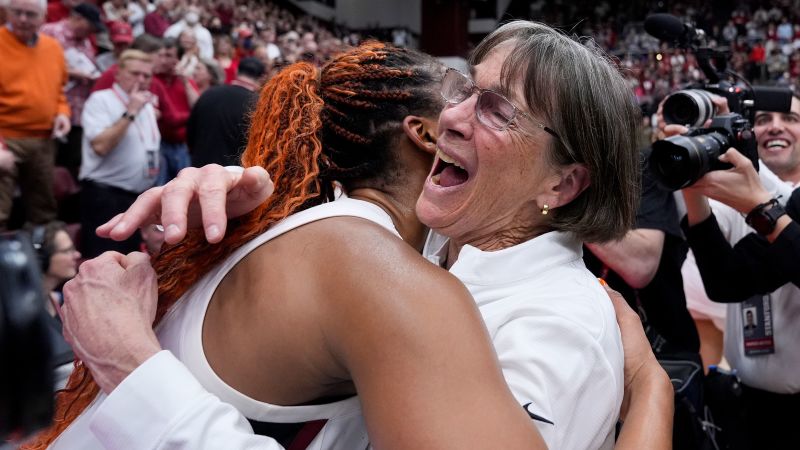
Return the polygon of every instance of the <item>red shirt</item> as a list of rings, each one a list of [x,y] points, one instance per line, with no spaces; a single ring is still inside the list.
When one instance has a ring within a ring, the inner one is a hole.
[[[70,14],[70,10],[60,1],[54,1],[52,2],[48,2],[47,6],[46,17],[46,22],[49,23],[57,22],[67,18]]]
[[[167,18],[161,15],[157,10],[146,15],[143,22],[145,32],[157,37],[162,38],[165,32],[172,23]]]
[[[236,78],[238,70],[239,60],[240,60],[238,56],[235,56],[231,61],[228,67],[223,68],[225,75],[225,84],[229,84]]]
[[[186,127],[191,109],[189,105],[186,89],[183,78],[175,75],[155,74],[153,81],[159,80],[164,89],[163,97],[159,97],[161,116],[158,123],[162,138],[162,140],[172,143],[186,143]]]
[[[756,63],[764,63],[766,54],[765,49],[763,46],[758,45],[753,48],[749,56],[750,61]]]

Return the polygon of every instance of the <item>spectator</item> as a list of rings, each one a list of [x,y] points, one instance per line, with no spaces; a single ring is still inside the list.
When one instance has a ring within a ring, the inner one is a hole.
[[[279,47],[275,44],[276,38],[276,34],[274,26],[266,26],[260,33],[260,37],[262,41],[264,46],[266,47],[267,55],[273,61],[281,57],[281,51]]]
[[[213,40],[210,31],[199,23],[200,17],[200,13],[198,7],[189,7],[181,20],[170,26],[164,33],[164,37],[169,37],[178,38],[184,30],[189,30],[193,31],[199,48],[199,56],[203,58],[210,59],[214,58]]]
[[[55,369],[55,385],[57,389],[63,388],[72,371],[74,356],[71,346],[64,340],[61,321],[56,312],[55,305],[62,305],[63,297],[60,291],[63,284],[77,275],[78,265],[81,255],[76,249],[64,222],[50,222],[43,225],[27,226],[26,230],[30,235],[32,244],[36,253],[42,278],[43,293],[46,299],[45,308],[48,313],[47,332],[52,348],[51,362]]]
[[[114,47],[113,52],[105,52],[97,57],[97,65],[99,70],[104,72],[116,63],[120,55],[131,46],[133,39],[133,32],[131,26],[127,23],[120,21],[116,21],[109,24],[109,29],[110,39]]]
[[[134,38],[144,33],[144,27],[143,23],[146,12],[139,3],[135,1],[123,0],[109,0],[103,4],[103,9],[106,21],[120,21],[129,24],[132,28]]]
[[[164,47],[159,50],[155,59],[154,69],[155,77],[164,89],[163,95],[159,96],[159,103],[161,115],[158,122],[162,138],[160,147],[161,153],[160,173],[157,183],[161,185],[173,178],[183,168],[191,165],[186,143],[186,125],[191,109],[199,95],[195,87],[190,79],[175,72],[178,61],[178,44],[175,39],[167,38],[164,42]]]
[[[81,3],[73,8],[69,17],[61,21],[44,25],[41,29],[41,33],[54,37],[62,45],[70,79],[66,89],[66,94],[72,113],[72,127],[66,139],[59,146],[56,162],[60,165],[68,168],[72,174],[76,175],[80,166],[82,129],[81,122],[81,115],[83,106],[90,93],[93,81],[99,77],[101,73],[96,66],[96,51],[90,39],[92,34],[106,29],[102,22],[99,9],[90,3]]]
[[[236,75],[239,58],[235,56],[235,51],[230,36],[222,35],[216,39],[215,58],[220,67],[225,72],[225,84],[228,84],[235,79]]]
[[[198,61],[192,72],[191,77],[195,84],[200,95],[201,95],[211,87],[218,85],[223,81],[224,74],[215,61],[202,59]]]
[[[782,44],[792,41],[794,34],[793,26],[787,17],[783,17],[779,26],[778,26],[776,31],[777,37]]]
[[[11,0],[8,9],[8,25],[0,28],[0,59],[3,65],[0,76],[0,139],[3,152],[10,151],[15,159],[12,165],[9,161],[9,155],[5,153],[0,157],[6,170],[0,170],[0,229],[5,229],[8,224],[16,183],[20,187],[26,212],[26,221],[34,223],[43,223],[56,219],[56,205],[52,189],[52,183],[55,148],[52,137],[62,138],[68,134],[71,126],[69,118],[70,110],[63,91],[68,79],[63,53],[57,41],[48,36],[37,33],[38,28],[44,22],[45,4],[38,0]]]
[[[276,64],[274,63],[277,61],[269,57],[269,53],[267,47],[264,45],[256,45],[252,53],[252,57],[258,59],[266,68],[267,78],[270,78],[272,74]]]
[[[145,16],[143,23],[144,29],[145,32],[156,37],[160,38],[164,37],[164,34],[171,24],[170,15],[173,11],[175,4],[174,0],[156,0],[156,9]]]
[[[224,165],[239,165],[239,157],[247,143],[248,115],[257,96],[255,92],[259,89],[259,81],[265,73],[266,67],[257,59],[249,57],[240,62],[236,79],[229,85],[218,86],[211,88],[201,96],[192,111],[187,126],[187,141],[192,154],[193,166],[198,167],[213,163]]]
[[[86,125],[86,131],[83,141],[83,161],[80,174],[82,190],[81,218],[82,230],[82,247],[85,255],[90,258],[109,250],[125,253],[139,250],[141,241],[138,233],[122,243],[99,238],[94,233],[95,228],[129,207],[141,192],[154,185],[158,172],[160,135],[157,125],[152,93],[148,91],[153,69],[152,56],[137,50],[127,50],[121,55],[115,82],[112,88],[97,91],[92,94],[83,113]]]
[[[722,30],[722,36],[724,41],[729,44],[733,42],[736,38],[738,33],[736,28],[732,20],[729,20],[725,26]]]
[[[0,176],[7,172],[11,172],[14,168],[15,162],[15,156],[11,151],[7,149],[3,141],[0,139]]]
[[[194,72],[195,67],[199,64],[199,49],[197,45],[197,40],[193,31],[188,28],[180,33],[178,40],[179,46],[179,55],[180,59],[176,67],[176,73],[185,77],[191,77]]]
[[[47,4],[46,23],[50,23],[57,22],[67,18],[74,7],[81,3],[81,0],[57,0],[53,1],[48,1]]]
[[[144,34],[132,40],[131,49],[140,50],[153,56],[163,47],[163,43],[161,39],[152,36],[148,34]],[[117,67],[116,63],[108,68],[95,82],[92,88],[93,92],[98,90],[110,88],[113,84],[116,76]],[[160,95],[163,89],[157,90],[161,85],[156,79],[151,80],[150,89],[155,95]]]
[[[232,27],[233,21],[235,2],[232,0],[221,0],[217,2],[215,10],[215,17],[219,18],[221,31],[225,33],[229,33]]]

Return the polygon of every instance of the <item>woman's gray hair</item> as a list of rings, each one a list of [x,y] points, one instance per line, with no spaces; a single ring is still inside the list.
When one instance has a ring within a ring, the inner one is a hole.
[[[591,42],[582,43],[544,24],[526,21],[513,21],[502,26],[485,38],[474,51],[469,64],[477,65],[499,46],[507,43],[512,49],[503,64],[500,83],[503,90],[510,93],[521,82],[526,104],[533,115],[555,130],[561,139],[551,138],[549,159],[556,167],[578,162],[589,168],[590,186],[571,203],[552,210],[552,224],[553,229],[573,232],[584,242],[601,242],[620,238],[633,226],[639,202],[641,169],[639,153],[636,147],[636,133],[641,112],[635,103],[633,94],[619,71],[606,55]]]

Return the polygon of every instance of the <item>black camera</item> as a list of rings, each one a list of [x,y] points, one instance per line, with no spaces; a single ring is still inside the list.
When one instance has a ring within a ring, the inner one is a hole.
[[[715,116],[708,128],[693,128],[685,135],[674,136],[654,142],[649,161],[649,168],[661,185],[671,190],[677,190],[692,184],[709,171],[729,168],[731,165],[719,162],[718,157],[730,147],[736,148],[753,162],[754,166],[758,168],[758,159],[756,142],[749,122],[740,115],[734,113]]]
[[[0,233],[0,361],[4,361],[0,373],[0,439],[8,438],[17,439],[24,437],[49,424],[53,413],[53,389],[54,385],[53,354],[47,313],[44,307],[45,300],[38,260],[34,253],[29,237],[24,233]]]
[[[752,161],[754,166],[758,169],[757,145],[752,126],[756,110],[789,112],[793,95],[788,88],[772,87],[753,87],[737,73],[726,69],[728,53],[702,46],[705,38],[704,32],[668,14],[653,14],[646,19],[645,28],[649,33],[676,46],[694,51],[699,66],[709,80],[707,84],[675,92],[666,99],[662,107],[663,116],[666,123],[690,126],[689,132],[681,136],[674,136],[654,143],[648,162],[649,169],[660,185],[671,190],[681,189],[694,183],[709,171],[730,168],[729,164],[719,162],[717,158],[731,147],[735,148]],[[730,110],[729,114],[719,115],[712,100],[712,94],[724,97]],[[710,120],[712,124],[707,128],[701,128]]]
[[[731,112],[746,116],[753,112],[760,110],[784,112],[788,112],[791,105],[791,91],[787,88],[759,86],[751,86],[743,84],[733,84],[727,81],[722,80],[714,84],[708,84],[678,91],[668,96],[664,102],[662,111],[664,120],[667,124],[677,124],[692,127],[701,127],[718,113],[712,99],[712,94],[726,99]]]

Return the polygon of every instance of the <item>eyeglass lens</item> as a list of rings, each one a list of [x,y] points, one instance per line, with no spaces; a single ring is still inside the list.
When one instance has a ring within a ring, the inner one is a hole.
[[[502,130],[506,129],[509,125],[515,114],[515,108],[510,102],[499,94],[489,90],[480,90],[476,105],[476,113],[480,121],[485,125],[495,129]],[[442,95],[448,103],[455,104],[459,103],[467,99],[475,89],[471,80],[459,72],[454,70],[449,70],[446,75],[442,87]]]

